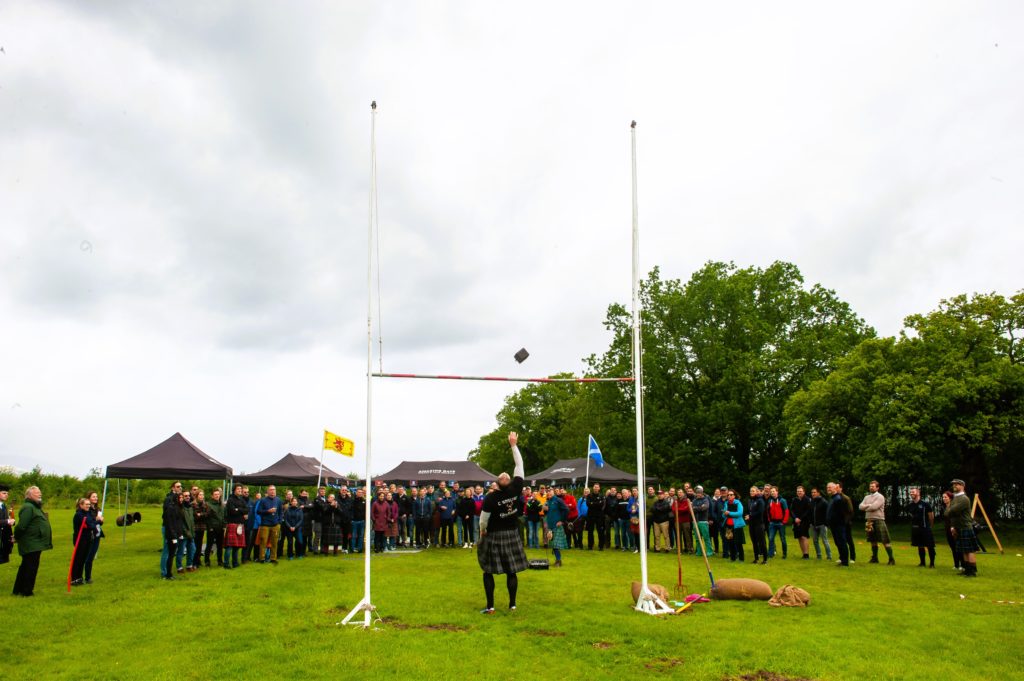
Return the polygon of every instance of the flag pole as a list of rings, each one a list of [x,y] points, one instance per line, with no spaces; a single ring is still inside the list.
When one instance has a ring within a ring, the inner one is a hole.
[[[589,443],[592,436],[588,434],[587,450],[585,455],[586,457],[586,473],[584,489],[589,489],[589,476],[590,456],[590,452]]]
[[[662,614],[675,611],[671,607],[651,592],[648,585],[646,509],[644,461],[644,440],[642,398],[642,369],[639,297],[639,239],[637,185],[636,141],[636,121],[631,122],[632,172],[632,353],[635,400],[637,475],[639,492],[639,540],[641,571],[641,589],[634,609],[649,614]]]
[[[348,625],[358,612],[363,612],[363,628],[370,628],[372,614],[376,614],[376,609],[371,600],[371,553],[369,546],[370,515],[372,498],[370,494],[371,473],[372,393],[373,368],[372,363],[372,260],[376,197],[376,158],[375,135],[376,101],[371,102],[371,161],[368,239],[367,280],[367,355],[366,395],[367,399],[365,498],[364,537],[364,597],[346,616],[340,623]]]
[[[317,490],[319,489],[321,480],[322,478],[324,453],[326,448],[322,446],[321,452],[320,463],[318,475],[317,486]]]

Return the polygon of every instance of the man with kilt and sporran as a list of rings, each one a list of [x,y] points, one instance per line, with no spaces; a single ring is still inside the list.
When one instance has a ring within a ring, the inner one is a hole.
[[[964,492],[965,484],[963,480],[955,479],[951,482],[954,495],[947,508],[946,513],[949,518],[951,526],[951,531],[957,543],[957,549],[963,554],[963,577],[977,577],[976,554],[979,549],[979,544],[975,533],[970,501]]]
[[[913,487],[910,489],[911,503],[908,508],[911,518],[911,545],[918,548],[919,562],[919,567],[925,567],[925,553],[927,549],[930,561],[928,567],[934,568],[936,555],[935,543],[933,533],[934,513],[930,504],[922,499],[919,488]]]
[[[527,569],[528,565],[519,528],[518,518],[522,513],[522,503],[524,464],[517,445],[518,439],[517,433],[511,431],[508,437],[514,461],[514,473],[511,478],[505,471],[497,477],[498,488],[487,495],[483,502],[480,517],[480,538],[477,546],[479,563],[482,570],[487,605],[480,613],[492,615],[495,611],[494,606],[495,574],[505,574],[509,600],[509,609],[515,611],[518,582],[517,573]]]

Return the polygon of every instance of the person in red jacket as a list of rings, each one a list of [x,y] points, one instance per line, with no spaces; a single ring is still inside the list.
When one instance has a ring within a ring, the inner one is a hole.
[[[686,494],[685,488],[680,488],[677,492],[676,496],[672,504],[672,518],[677,521],[676,526],[679,538],[682,542],[682,550],[686,553],[693,553],[692,520],[689,499]]]
[[[568,508],[568,522],[566,528],[568,549],[574,547],[580,549],[582,548],[582,523],[578,522],[579,516],[577,500],[569,491],[562,488],[562,499]]]
[[[789,523],[790,515],[788,505],[785,499],[779,496],[777,487],[772,486],[770,490],[771,495],[768,501],[767,511],[769,522],[769,558],[774,558],[776,554],[775,541],[775,536],[779,535],[781,539],[782,553],[783,560],[787,557],[788,550],[786,537],[785,526]]]

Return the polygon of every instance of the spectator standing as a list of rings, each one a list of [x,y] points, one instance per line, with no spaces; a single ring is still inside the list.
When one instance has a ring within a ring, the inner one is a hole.
[[[963,571],[963,562],[962,555],[957,548],[957,541],[952,524],[948,509],[954,495],[952,491],[948,490],[943,492],[943,511],[942,516],[944,524],[947,541],[952,553],[954,564],[954,570],[959,571]]]
[[[389,506],[389,515],[387,527],[385,532],[386,546],[386,550],[393,551],[397,550],[397,541],[399,533],[399,514],[400,508],[395,498],[395,493],[389,492],[385,494],[385,501]]]
[[[934,519],[934,513],[930,504],[921,498],[920,489],[913,486],[910,490],[911,504],[907,507],[911,518],[911,545],[918,548],[919,562],[919,567],[925,567],[925,555],[927,551],[930,560],[928,567],[934,568],[936,553],[933,531]]]
[[[950,518],[952,532],[957,541],[957,550],[962,554],[963,576],[968,577],[977,577],[976,553],[980,549],[975,533],[970,501],[965,493],[965,482],[960,479],[953,479],[952,484],[954,494],[946,511]]]
[[[243,552],[242,563],[255,559],[256,543],[260,521],[260,517],[257,511],[257,504],[260,499],[258,494],[250,498],[250,492],[247,487],[243,487],[242,493],[248,507],[246,526],[246,545]]]
[[[0,565],[9,562],[11,553],[13,552],[14,540],[13,528],[15,523],[13,511],[9,508],[9,486],[0,483]]]
[[[13,595],[28,597],[33,596],[42,551],[52,550],[52,530],[46,513],[42,510],[43,500],[40,488],[33,485],[26,490],[24,503],[19,511],[18,520],[13,530],[13,537],[17,544],[21,560],[13,588]]]
[[[456,510],[456,500],[452,498],[450,489],[446,488],[437,503],[437,509],[440,515],[440,527],[439,546],[443,548],[454,548],[456,539],[454,529]]]
[[[295,557],[302,558],[302,536],[303,514],[298,498],[293,496],[289,505],[282,516],[283,534],[287,548],[287,559],[292,561]]]
[[[195,549],[193,558],[190,562],[190,566],[194,569],[200,567],[204,551],[204,541],[207,537],[207,521],[209,510],[207,502],[205,500],[205,494],[203,490],[197,490],[196,497],[193,501],[194,531],[194,543]]]
[[[690,511],[690,501],[686,494],[685,488],[680,488],[677,492],[673,502],[671,515],[676,520],[678,531],[678,535],[677,539],[681,539],[683,546],[683,552],[689,554],[694,554],[692,517]]]
[[[475,503],[473,499],[473,492],[472,488],[467,488],[464,492],[462,496],[458,501],[456,510],[459,522],[463,529],[463,548],[472,548],[474,541],[474,531]]]
[[[84,567],[83,577],[86,584],[92,584],[92,575],[93,565],[99,549],[101,539],[105,536],[103,532],[103,515],[99,507],[99,497],[97,492],[93,491],[86,495],[90,502],[90,507],[89,512],[95,525],[90,552],[86,557],[86,561]]]
[[[828,501],[822,496],[817,488],[812,488],[811,493],[812,517],[812,535],[817,559],[821,559],[822,555],[819,540],[824,544],[827,560],[832,561],[832,554],[828,536],[827,521]]]
[[[719,542],[722,541],[722,558],[728,558],[725,546],[726,525],[725,508],[727,500],[728,487],[722,486],[717,491],[712,501],[711,511],[713,520],[716,527],[716,531],[713,535],[713,540],[715,547],[715,551],[719,551]]]
[[[703,487],[699,485],[694,488],[694,497],[690,502],[696,521],[695,533],[699,532],[703,542],[699,541],[695,542],[695,550],[698,555],[713,555],[711,548],[711,538],[709,522],[711,503],[710,498],[705,495]]]
[[[772,486],[770,490],[770,496],[767,502],[767,513],[769,521],[768,544],[768,552],[769,558],[774,558],[776,554],[775,536],[779,536],[781,540],[782,554],[783,559],[787,559],[788,549],[785,528],[790,519],[790,513],[786,499],[779,496],[778,488]]]
[[[793,521],[793,536],[798,541],[802,554],[802,559],[809,560],[809,539],[811,527],[813,523],[811,501],[802,485],[796,487],[796,497],[791,501],[790,506],[791,517]]]
[[[181,509],[181,493],[182,487],[181,483],[176,481],[172,485],[170,491],[165,498],[162,511],[162,529],[164,542],[161,560],[161,574],[164,579],[174,579],[174,572],[173,563],[177,554],[179,539],[183,538],[183,517]]]
[[[303,513],[303,522],[301,530],[302,541],[301,550],[301,555],[305,556],[312,551],[313,523],[314,504],[310,498],[307,490],[303,489],[299,495],[299,506]]]
[[[426,489],[420,488],[418,497],[413,502],[413,512],[414,516],[416,533],[415,542],[416,547],[423,549],[428,548],[430,544],[430,526],[433,513],[433,505],[432,501],[428,496]]]
[[[326,551],[326,546],[322,546],[323,522],[324,512],[328,505],[326,491],[326,487],[321,486],[318,490],[317,495],[313,500],[312,525],[312,552],[319,555]]]
[[[352,501],[351,516],[351,549],[353,553],[357,552],[362,553],[365,548],[365,539],[366,525],[365,516],[367,500],[365,496],[365,492],[363,488],[358,488]]]
[[[667,499],[665,491],[663,490],[658,492],[655,502],[652,505],[651,519],[654,527],[652,549],[655,552],[659,551],[659,546],[661,546],[661,551],[665,553],[669,553],[669,520],[673,512],[673,503]]]
[[[854,506],[851,498],[843,492],[843,488],[841,483],[836,483],[836,486],[846,506],[846,512],[847,524],[845,536],[848,549],[849,563],[855,563],[856,553],[855,542],[853,536],[852,524],[854,512]]]
[[[553,493],[545,505],[545,521],[548,534],[548,542],[554,554],[555,559],[554,567],[562,567],[561,550],[568,548],[565,527],[568,520],[568,507],[563,500],[564,490],[556,490],[562,494]]]
[[[768,564],[769,557],[764,530],[765,503],[760,489],[756,485],[751,487],[749,492],[750,498],[745,519],[748,525],[754,556],[752,564],[758,564],[760,558],[763,564]]]
[[[848,541],[846,534],[848,530],[849,518],[852,514],[852,506],[847,504],[841,492],[839,483],[829,482],[827,486],[827,491],[830,497],[826,518],[829,529],[834,539],[839,557],[838,566],[849,566],[850,562]]]
[[[230,562],[226,552],[224,558],[224,568],[229,569],[239,568],[239,553],[246,549],[246,521],[249,515],[249,505],[243,494],[243,489],[241,485],[235,485],[233,491],[226,504],[225,513],[226,526],[225,531],[225,551],[230,548]]]
[[[71,576],[71,586],[79,586],[84,584],[83,572],[86,560],[91,551],[93,535],[96,527],[95,520],[90,514],[91,504],[88,498],[81,498],[77,500],[76,511],[73,517],[71,538],[73,549]]]
[[[726,496],[726,502],[724,510],[726,531],[725,539],[728,556],[731,562],[739,561],[744,563],[744,546],[745,542],[744,531],[745,524],[744,517],[744,509],[734,490],[728,490]]]
[[[872,557],[868,563],[878,563],[878,544],[883,544],[888,557],[888,565],[896,565],[891,545],[891,541],[885,520],[885,498],[879,491],[879,483],[872,480],[869,484],[869,492],[859,505],[860,510],[865,511],[866,521],[865,525],[867,538],[871,545]]]
[[[585,524],[587,535],[587,546],[589,551],[594,549],[594,536],[596,531],[597,536],[598,550],[602,552],[607,545],[607,538],[604,530],[606,497],[602,494],[600,484],[596,483],[591,487],[586,497],[587,505],[587,514]]]
[[[221,488],[215,488],[211,495],[211,499],[207,504],[207,538],[203,555],[205,568],[211,566],[210,558],[214,546],[216,546],[215,560],[217,566],[223,566],[225,520],[226,504],[222,497],[222,492]]]
[[[320,555],[332,555],[337,556],[339,551],[345,552],[345,536],[343,530],[343,512],[340,501],[333,493],[326,497],[325,504],[321,511],[321,524],[322,538]]]
[[[273,484],[267,488],[267,496],[259,501],[257,511],[260,518],[260,525],[257,542],[260,554],[257,562],[266,562],[265,549],[270,548],[269,562],[277,566],[278,550],[278,541],[280,533],[280,525],[283,514],[282,504],[276,493],[276,488]]]
[[[195,544],[195,528],[194,509],[190,491],[184,491],[182,501],[183,531],[183,540],[179,541],[176,557],[176,567],[179,574],[185,571],[191,572],[196,570],[192,562],[196,553]]]

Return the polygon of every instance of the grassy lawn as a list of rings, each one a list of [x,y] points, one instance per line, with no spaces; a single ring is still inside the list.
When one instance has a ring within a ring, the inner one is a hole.
[[[498,577],[496,616],[479,616],[483,601],[481,574],[472,551],[459,549],[383,555],[374,561],[373,600],[385,622],[371,630],[335,625],[362,596],[362,556],[316,557],[273,565],[247,565],[236,571],[205,569],[168,583],[159,578],[159,509],[142,509],[144,522],[128,528],[126,545],[117,527],[103,543],[94,570],[94,584],[64,593],[70,552],[70,511],[51,511],[56,549],[44,553],[34,599],[9,596],[19,558],[0,568],[5,634],[0,645],[6,677],[90,679],[327,678],[370,672],[372,679],[397,674],[410,679],[435,674],[504,679],[654,677],[721,679],[767,671],[786,677],[817,679],[933,679],[944,670],[963,670],[973,677],[1024,679],[1020,664],[1024,627],[1024,533],[1005,530],[1006,554],[979,555],[979,579],[957,577],[946,545],[939,546],[939,567],[920,570],[905,528],[895,528],[897,566],[868,565],[869,548],[859,543],[857,565],[842,570],[825,561],[777,560],[765,567],[711,559],[716,578],[748,576],[764,579],[774,588],[791,582],[813,595],[809,609],[773,608],[762,602],[716,602],[696,605],[679,617],[650,617],[631,610],[629,582],[640,577],[638,556],[617,552],[566,551],[562,569],[521,573],[518,612],[504,610],[504,577]],[[683,557],[685,592],[707,592],[707,574],[700,558]],[[672,588],[676,582],[675,554],[650,556],[651,580]],[[984,535],[991,552],[995,543]]]

